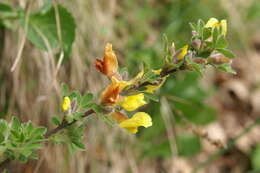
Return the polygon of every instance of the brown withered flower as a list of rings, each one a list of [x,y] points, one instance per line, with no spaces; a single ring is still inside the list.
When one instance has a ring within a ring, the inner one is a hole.
[[[107,76],[111,78],[113,76],[117,76],[118,64],[117,58],[112,48],[112,44],[108,43],[106,45],[103,59],[96,59],[95,64],[96,69],[101,72]]]

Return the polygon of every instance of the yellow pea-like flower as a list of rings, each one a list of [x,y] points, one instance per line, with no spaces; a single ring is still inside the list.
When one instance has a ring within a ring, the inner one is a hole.
[[[184,58],[188,51],[188,45],[183,46],[180,50],[181,51],[177,53],[177,58],[178,60],[182,60]]]
[[[127,130],[131,133],[137,133],[138,131],[138,127],[142,126],[146,128],[152,126],[152,118],[149,116],[150,115],[144,112],[139,112],[135,114],[134,114],[132,118],[126,120],[121,122],[119,125],[121,128],[125,128]]]
[[[221,34],[225,36],[227,32],[227,20],[223,20],[219,21],[218,19],[214,18],[210,18],[206,24],[205,27],[208,28],[213,28],[218,27],[216,28],[221,28]]]
[[[227,20],[221,20],[220,24],[221,28],[222,34],[225,36],[227,32]]]
[[[147,85],[145,86],[146,88],[145,92],[153,94],[155,91],[161,87],[161,85]]]
[[[122,80],[118,80],[117,78],[113,76],[112,79],[112,84],[117,85],[115,84],[119,85],[119,90],[121,91],[127,86],[131,84],[131,82]]]
[[[141,93],[139,94],[128,96],[125,97],[122,102],[121,105],[125,110],[129,111],[133,111],[142,106],[146,104],[145,100],[144,99],[144,95],[145,94]]]
[[[64,112],[69,110],[71,105],[71,101],[69,97],[66,96],[63,98],[63,102],[61,106],[63,112]]]
[[[214,18],[210,18],[207,22],[205,26],[207,28],[211,28],[209,27],[213,28],[218,26],[219,24],[219,23],[218,19]]]
[[[158,75],[160,75],[160,74],[162,70],[163,69],[158,69],[156,70],[152,70],[152,72]]]

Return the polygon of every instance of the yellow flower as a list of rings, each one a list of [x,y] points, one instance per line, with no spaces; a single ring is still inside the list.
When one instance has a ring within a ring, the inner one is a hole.
[[[121,128],[125,128],[125,129],[132,133],[137,133],[138,131],[138,127],[141,126],[145,127],[146,128],[152,126],[152,120],[151,118],[147,113],[143,112],[139,112],[135,114],[134,114],[132,118],[122,121],[119,125]]]
[[[112,84],[117,85],[115,84],[119,85],[119,90],[121,91],[127,86],[131,84],[131,82],[122,80],[118,80],[117,78],[113,76],[112,79]]]
[[[71,103],[70,98],[66,96],[65,98],[64,96],[63,102],[61,106],[63,112],[68,111],[70,109]]]
[[[206,24],[205,27],[208,28],[213,28],[217,27],[219,28],[220,26],[221,30],[221,34],[223,34],[225,36],[227,32],[227,20],[221,20],[219,23],[219,20],[215,18],[210,18]]]
[[[214,18],[210,18],[206,24],[205,27],[207,28],[211,28],[209,27],[213,28],[218,26],[219,24],[219,23],[218,19]]]
[[[158,75],[160,75],[160,74],[162,70],[163,69],[158,69],[156,70],[152,70],[152,72]]]
[[[138,94],[129,96],[127,96],[124,98],[122,104],[121,102],[121,106],[126,110],[129,111],[133,111],[142,106],[146,104],[146,103],[144,99],[144,94],[142,93]]]
[[[184,45],[186,46],[183,46],[177,54],[177,56],[176,54],[177,60],[182,60],[184,58],[188,51],[188,45]]]
[[[227,32],[227,20],[221,20],[220,24],[221,28],[222,34],[225,36]]]
[[[168,76],[165,76],[161,82],[159,83],[161,84],[156,85],[152,85],[150,84],[145,86],[146,88],[147,89],[143,92],[154,94],[153,93],[162,86]]]

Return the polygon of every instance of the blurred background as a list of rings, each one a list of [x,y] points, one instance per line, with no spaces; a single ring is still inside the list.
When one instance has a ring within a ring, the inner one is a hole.
[[[155,68],[161,67],[163,60],[162,34],[164,34],[179,47],[190,41],[191,36],[189,22],[195,22],[199,19],[206,21],[211,17],[215,17],[219,19],[227,19],[229,47],[233,50],[237,57],[233,62],[233,67],[237,72],[237,76],[216,71],[212,68],[207,69],[203,76],[191,72],[178,74],[170,78],[159,91],[160,99],[159,103],[154,102],[144,108],[153,118],[153,126],[141,131],[136,136],[116,127],[112,127],[94,116],[88,117],[85,138],[86,150],[77,152],[72,155],[65,147],[48,144],[40,153],[39,161],[32,160],[24,165],[12,163],[11,168],[13,172],[21,172],[30,173],[34,172],[77,173],[187,173],[193,172],[206,173],[231,173],[260,172],[260,127],[254,124],[260,113],[260,0],[254,0],[117,0],[60,0],[59,2],[71,12],[77,25],[76,38],[72,48],[72,53],[70,57],[65,57],[56,75],[56,64],[58,60],[51,52],[42,51],[34,46],[27,39],[19,62],[14,72],[10,72],[24,35],[24,29],[14,24],[11,30],[1,28],[0,41],[0,117],[8,120],[12,116],[17,116],[23,121],[31,120],[36,124],[46,126],[50,129],[55,127],[50,123],[50,118],[54,116],[62,116],[60,109],[60,84],[66,82],[72,90],[77,90],[82,93],[87,92],[99,93],[109,81],[94,69],[93,62],[97,57],[103,57],[104,46],[108,42],[112,43],[121,67],[126,66],[132,77],[140,70],[140,62],[143,61]],[[1,0],[15,7],[25,8],[26,0]],[[32,11],[44,5],[44,0],[31,1]],[[208,138],[199,136],[194,132],[194,128],[198,128],[208,133]],[[212,140],[218,140],[225,145],[224,149],[213,144]]]

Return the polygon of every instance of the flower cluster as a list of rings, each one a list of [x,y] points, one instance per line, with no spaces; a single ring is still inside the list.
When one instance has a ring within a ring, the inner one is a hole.
[[[153,69],[145,68],[138,73],[133,79],[126,79],[125,76],[119,73],[119,67],[117,57],[112,47],[112,44],[108,43],[105,47],[103,58],[95,60],[94,64],[97,70],[106,76],[110,82],[101,93],[100,98],[100,103],[99,105],[88,102],[91,100],[92,96],[88,95],[82,97],[79,95],[74,93],[75,98],[70,101],[73,96],[68,97],[65,95],[62,106],[62,110],[66,113],[66,119],[70,122],[81,119],[83,114],[85,113],[81,111],[87,108],[92,110],[97,113],[96,107],[100,107],[107,111],[103,112],[118,123],[119,127],[123,128],[132,133],[137,133],[140,126],[147,127],[152,126],[152,119],[146,112],[135,112],[141,107],[148,104],[149,99],[154,100],[154,94],[164,83],[169,75],[170,74],[179,70],[187,70],[196,71],[202,74],[202,70],[208,65],[211,65],[223,71],[235,73],[231,66],[232,59],[234,56],[231,51],[227,49],[227,42],[225,37],[227,32],[227,21],[214,18],[211,18],[205,23],[200,19],[196,25],[191,23],[192,33],[191,43],[183,46],[176,50],[174,42],[169,49],[168,42],[166,37],[164,65],[161,69]],[[130,117],[128,117],[129,114],[134,114]]]
[[[110,114],[113,119],[118,123],[120,127],[125,129],[132,133],[137,133],[138,127],[142,126],[146,128],[152,126],[152,119],[147,113],[143,112],[137,112],[130,118],[123,113],[123,111],[128,111],[130,112],[135,111],[142,106],[146,105],[145,97],[144,93],[152,93],[159,88],[162,83],[155,85],[150,85],[144,86],[147,88],[144,92],[138,91],[130,95],[123,95],[123,91],[136,85],[144,77],[144,72],[142,71],[135,77],[131,80],[124,80],[122,76],[118,72],[118,63],[117,58],[112,48],[112,45],[108,43],[105,48],[104,56],[103,59],[96,59],[95,64],[97,70],[101,72],[109,78],[111,82],[104,90],[101,95],[101,104],[104,106],[108,106],[113,108],[113,110]],[[159,75],[161,70],[155,70],[154,73]]]

